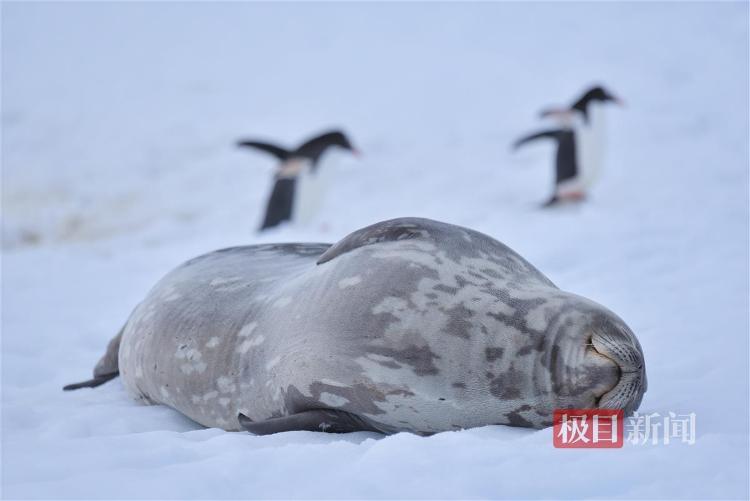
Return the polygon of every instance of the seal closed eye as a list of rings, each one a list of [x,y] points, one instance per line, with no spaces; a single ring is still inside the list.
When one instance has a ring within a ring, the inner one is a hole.
[[[356,231],[335,244],[284,244],[235,247],[194,258],[166,275],[134,310],[120,334],[110,344],[91,381],[73,387],[94,386],[120,374],[128,393],[147,404],[166,404],[205,426],[263,434],[294,430],[408,432],[422,434],[494,424],[540,428],[551,425],[555,408],[622,408],[628,414],[637,408],[646,389],[645,365],[640,344],[625,323],[611,311],[583,297],[558,289],[550,280],[514,251],[488,236],[466,228],[420,218],[401,218],[376,224]]]

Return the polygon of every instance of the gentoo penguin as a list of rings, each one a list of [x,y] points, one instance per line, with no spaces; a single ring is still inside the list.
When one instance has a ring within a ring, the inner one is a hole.
[[[604,126],[603,105],[612,102],[622,105],[622,102],[602,87],[596,86],[587,91],[568,108],[557,108],[547,109],[541,112],[541,118],[549,118],[556,122],[556,128],[532,134],[521,138],[514,143],[515,148],[539,138],[551,138],[557,141],[555,190],[550,200],[543,205],[550,206],[563,201],[577,201],[585,198],[585,194],[598,176],[603,159],[604,145]]]
[[[267,204],[265,216],[260,231],[276,226],[285,221],[307,222],[321,201],[323,188],[318,167],[319,159],[329,147],[338,146],[355,154],[359,154],[344,133],[336,130],[327,132],[312,138],[293,150],[289,150],[270,143],[251,140],[238,141],[238,147],[250,147],[269,153],[279,159],[280,163],[275,174],[275,183]]]

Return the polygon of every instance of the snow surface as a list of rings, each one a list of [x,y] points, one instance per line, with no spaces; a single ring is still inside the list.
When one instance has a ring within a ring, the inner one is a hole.
[[[748,3],[363,3],[102,3],[2,3],[3,78],[2,493],[5,498],[383,498],[748,498]],[[649,386],[640,411],[697,413],[696,444],[631,446],[615,450],[560,450],[552,447],[552,433],[497,426],[431,436],[356,434],[337,436],[295,431],[266,437],[201,428],[169,408],[140,406],[128,398],[119,379],[95,390],[62,393],[61,386],[87,377],[110,339],[154,282],[177,264],[200,253],[231,245],[276,241],[333,241],[366,224],[397,216],[422,216],[471,227],[496,237],[522,254],[564,289],[595,299],[621,315],[638,335],[646,356]],[[519,135],[540,126],[536,113],[543,106],[567,103],[591,82],[603,82],[627,101],[627,108],[610,110],[607,166],[589,201],[579,207],[544,211],[537,207],[549,194],[551,145],[540,145],[512,155],[508,146]],[[329,155],[323,168],[337,169],[337,179],[319,215],[306,227],[289,226],[256,235],[274,164],[270,158],[232,147],[239,136],[258,136],[292,143],[329,126],[344,126],[366,156]]]

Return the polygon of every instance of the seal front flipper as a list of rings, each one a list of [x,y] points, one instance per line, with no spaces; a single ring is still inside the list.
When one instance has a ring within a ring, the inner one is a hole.
[[[321,431],[331,433],[346,433],[360,431],[371,431],[380,432],[357,415],[340,410],[318,409],[298,413],[286,416],[259,421],[254,421],[242,414],[238,415],[239,423],[245,430],[257,435],[265,435],[288,431]]]
[[[114,373],[101,375],[97,376],[92,379],[78,383],[70,384],[63,387],[63,390],[66,391],[74,390],[82,388],[93,388],[101,385],[115,378],[119,375],[119,371]]]
[[[353,232],[332,246],[320,256],[316,264],[320,265],[357,248],[381,243],[408,240],[420,240],[432,242],[449,239],[453,236],[445,229],[453,227],[427,219],[412,217],[403,217],[377,223]]]

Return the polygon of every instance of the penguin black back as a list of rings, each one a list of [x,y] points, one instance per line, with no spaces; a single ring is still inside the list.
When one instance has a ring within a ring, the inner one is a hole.
[[[532,141],[545,138],[554,140],[557,144],[555,171],[555,185],[556,187],[565,181],[575,178],[579,172],[577,161],[575,143],[575,133],[573,129],[569,128],[562,128],[543,131],[522,137],[513,144],[513,148],[516,149]],[[545,205],[551,205],[557,201],[556,193]]]
[[[556,174],[555,183],[558,184],[562,182],[575,177],[578,172],[575,147],[575,132],[571,129],[553,129],[532,134],[521,138],[514,143],[513,147],[516,149],[529,142],[539,139],[546,138],[555,140],[557,144],[556,159]]]
[[[297,180],[294,178],[277,178],[274,185],[272,192],[268,201],[266,211],[263,222],[260,229],[261,231],[278,225],[283,222],[291,219],[294,206],[294,198]]]

